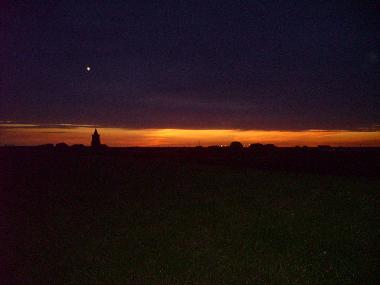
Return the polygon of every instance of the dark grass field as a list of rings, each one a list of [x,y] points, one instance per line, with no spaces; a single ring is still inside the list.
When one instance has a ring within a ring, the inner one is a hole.
[[[31,151],[7,153],[1,153],[0,212],[1,237],[0,262],[1,284],[379,284],[379,200],[380,180],[373,178],[325,175],[265,170],[253,168],[190,162],[162,157],[141,157],[135,154],[114,155],[86,154]]]

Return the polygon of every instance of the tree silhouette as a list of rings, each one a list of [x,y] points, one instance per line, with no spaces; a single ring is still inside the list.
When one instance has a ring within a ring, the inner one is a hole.
[[[231,142],[230,145],[230,149],[233,150],[242,150],[243,148],[243,146],[241,142],[235,141],[233,142]]]

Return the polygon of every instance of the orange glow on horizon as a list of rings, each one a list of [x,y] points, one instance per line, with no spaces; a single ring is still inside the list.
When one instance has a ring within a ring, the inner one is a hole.
[[[195,146],[199,144],[203,146],[214,145],[227,145],[233,141],[239,141],[244,144],[257,143],[270,143],[280,146],[291,146],[300,145],[315,146],[325,144],[336,146],[380,146],[380,131],[361,131],[327,130],[288,131],[244,130],[234,129],[220,130],[216,129],[208,130],[172,129],[142,129],[108,128],[98,127],[102,143],[112,146]],[[64,124],[52,126],[43,126],[27,124],[0,124],[0,145],[10,144],[17,145],[35,145],[64,142],[70,145],[75,144],[80,144],[89,145],[95,127],[88,125],[77,126],[69,124]]]

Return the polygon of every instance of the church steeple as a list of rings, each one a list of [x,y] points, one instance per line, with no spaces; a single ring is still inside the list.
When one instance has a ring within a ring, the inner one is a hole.
[[[97,129],[95,129],[94,134],[92,136],[91,147],[99,147],[101,145],[100,140],[100,136],[97,131]]]

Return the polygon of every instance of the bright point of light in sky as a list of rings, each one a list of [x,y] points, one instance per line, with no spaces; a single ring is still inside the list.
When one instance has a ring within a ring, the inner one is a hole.
[[[91,67],[90,66],[86,66],[86,70],[89,72],[91,69]]]

